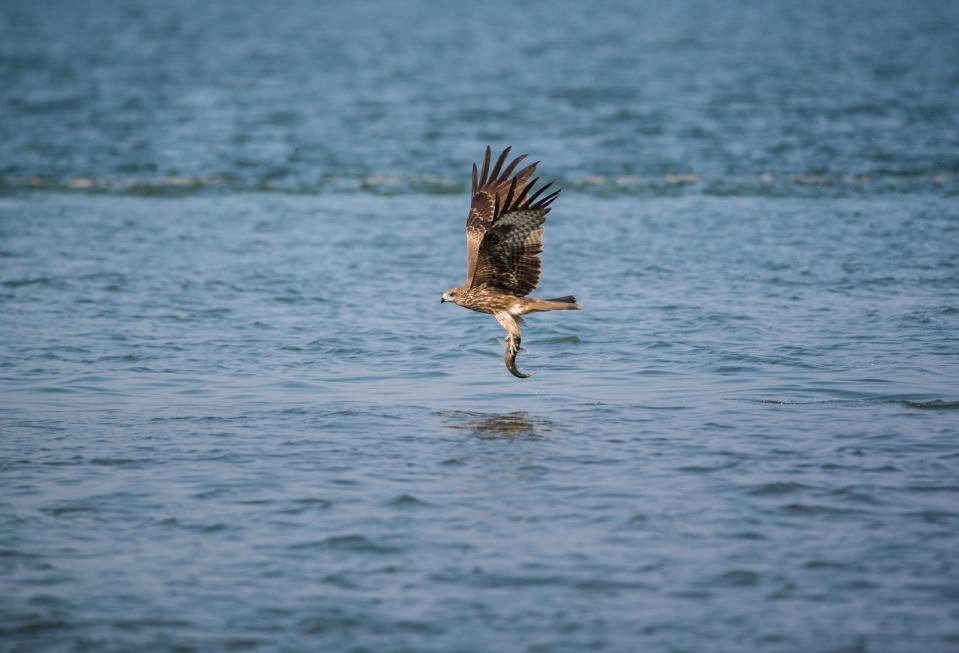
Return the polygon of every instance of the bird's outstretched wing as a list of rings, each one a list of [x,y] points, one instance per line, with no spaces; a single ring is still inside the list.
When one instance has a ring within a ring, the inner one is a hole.
[[[485,235],[496,219],[497,212],[502,213],[501,207],[505,206],[505,201],[511,185],[515,183],[518,188],[524,189],[536,168],[538,162],[527,165],[514,174],[514,171],[525,158],[525,154],[517,157],[504,168],[512,147],[504,149],[491,169],[491,148],[487,146],[481,172],[474,163],[472,168],[471,205],[466,224],[467,244],[467,288],[473,284],[480,247]]]
[[[517,296],[525,296],[534,290],[540,278],[541,262],[538,256],[542,250],[543,225],[551,202],[558,196],[559,190],[539,200],[545,186],[531,196],[522,193],[515,200],[515,180],[511,185],[505,200],[505,207],[495,207],[492,225],[485,234],[478,253],[473,285],[493,287]],[[529,184],[526,191],[533,185]]]
[[[551,202],[558,196],[560,191],[540,197],[552,184],[546,185],[531,193],[538,179],[529,180],[538,163],[530,164],[511,177],[514,170],[527,155],[519,156],[503,169],[511,148],[507,146],[490,171],[491,150],[487,146],[482,172],[478,174],[477,165],[473,164],[471,209],[467,221],[467,286],[488,285],[522,296],[532,291],[538,283],[541,265],[538,255],[542,250],[542,227]]]

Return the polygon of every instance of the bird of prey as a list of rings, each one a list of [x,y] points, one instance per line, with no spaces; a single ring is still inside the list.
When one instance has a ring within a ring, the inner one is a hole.
[[[540,279],[543,226],[550,205],[559,194],[559,190],[543,195],[552,184],[547,184],[534,191],[539,178],[530,180],[539,162],[532,163],[513,173],[527,155],[519,155],[503,168],[512,148],[508,147],[500,154],[491,170],[491,150],[487,145],[482,170],[478,172],[476,163],[472,167],[471,204],[466,223],[467,249],[467,271],[465,284],[443,292],[441,302],[451,302],[468,309],[493,315],[506,331],[504,361],[509,372],[518,378],[529,378],[516,367],[516,355],[520,351],[522,316],[533,312],[580,309],[572,295],[549,299],[528,298]]]

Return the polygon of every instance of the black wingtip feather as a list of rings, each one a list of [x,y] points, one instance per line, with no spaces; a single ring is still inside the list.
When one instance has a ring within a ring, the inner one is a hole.
[[[544,198],[537,203],[536,208],[544,208],[549,206],[559,195],[562,191],[562,189],[559,189]]]
[[[517,198],[514,204],[518,207],[526,206],[524,202],[526,197],[528,193],[539,180],[539,178],[535,178],[527,184]]]
[[[514,177],[509,188],[504,204],[504,212],[508,212],[511,208],[517,183],[518,178]]]
[[[507,146],[503,151],[498,158],[494,167],[490,175],[490,180],[494,180],[498,179],[500,171],[508,155],[511,150],[511,146]]]
[[[552,182],[551,182],[536,190],[536,191],[527,201],[525,206],[530,208],[540,195],[546,190],[552,186]]]
[[[489,168],[491,156],[491,149],[488,144],[485,151],[484,161],[481,175],[479,183],[479,186],[482,187],[487,183],[488,177]]]
[[[515,176],[520,178],[524,178],[529,176],[533,173],[540,162],[536,161],[517,172]]]
[[[517,188],[521,180],[529,178],[541,161],[535,161],[513,174],[518,165],[526,158],[527,154],[518,155],[504,170],[502,165],[507,161],[512,150],[512,146],[507,146],[499,155],[491,170],[492,148],[487,144],[481,172],[475,161],[472,165],[471,178],[471,186],[473,197],[486,186],[512,179],[506,196],[501,203],[500,192],[492,193],[494,201],[492,220],[496,221],[504,214],[517,209],[536,209],[548,207],[560,194],[561,190],[557,190],[544,197],[541,197],[546,190],[553,186],[552,182],[532,191],[540,180],[539,176],[525,184],[517,194]]]
[[[526,154],[522,154],[512,161],[507,168],[503,172],[502,177],[504,180],[508,178],[519,163],[526,159],[528,155]]]

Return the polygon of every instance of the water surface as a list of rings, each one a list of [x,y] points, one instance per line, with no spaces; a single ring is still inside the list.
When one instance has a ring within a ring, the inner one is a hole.
[[[0,10],[0,316],[0,650],[655,651],[950,651],[959,646],[959,204],[959,42],[953,3],[649,5],[380,5],[121,3],[112,6],[7,2]],[[519,361],[528,381],[507,375],[496,321],[437,301],[443,290],[462,281],[468,165],[488,142],[531,152],[545,177],[566,187],[547,224],[542,297],[576,293],[583,311],[531,316]]]

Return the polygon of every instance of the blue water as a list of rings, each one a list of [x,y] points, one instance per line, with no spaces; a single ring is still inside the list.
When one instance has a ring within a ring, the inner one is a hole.
[[[0,651],[48,651],[956,651],[959,638],[959,5],[949,2],[802,3],[402,3],[67,3],[9,1],[0,9]],[[584,310],[530,316],[518,365],[535,376],[519,381],[505,372],[496,321],[437,301],[444,290],[463,281],[469,165],[488,143],[531,153],[544,177],[565,188],[548,221],[540,297],[575,293]]]

